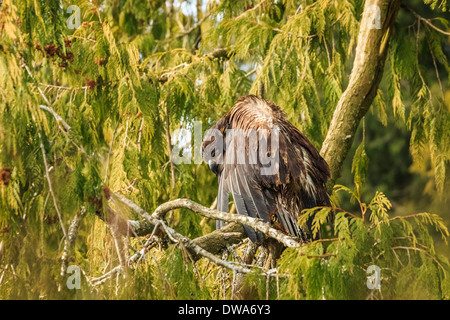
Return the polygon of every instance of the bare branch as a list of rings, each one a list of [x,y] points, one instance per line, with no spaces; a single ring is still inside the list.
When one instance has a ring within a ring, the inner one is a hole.
[[[237,265],[234,264],[228,261],[223,260],[217,257],[213,254],[205,250],[195,243],[190,239],[180,234],[173,229],[168,226],[164,221],[159,219],[157,214],[149,214],[130,200],[120,195],[116,194],[114,195],[121,200],[125,204],[138,213],[145,219],[152,223],[154,225],[160,225],[171,240],[177,243],[181,243],[185,247],[197,255],[205,257],[217,264],[222,266],[236,271],[242,273],[248,273],[253,272],[249,268]],[[177,207],[173,207],[174,210]],[[170,211],[170,209],[164,212]]]
[[[409,254],[409,250],[424,252],[425,253],[434,260],[439,267],[445,272],[445,270],[444,268],[437,259],[436,257],[435,257],[426,250],[420,248],[412,247],[401,246],[391,247],[392,250],[396,250],[400,249],[407,250]]]
[[[118,231],[117,227],[114,225],[109,225],[109,226],[116,250],[120,265],[124,271],[128,266],[126,255],[124,249],[124,244],[122,236]]]
[[[169,108],[166,104],[166,138],[168,153],[170,165],[171,175],[171,186],[173,190],[175,187],[176,182],[175,177],[175,168],[172,156],[171,138],[170,129],[170,119]]]
[[[294,247],[299,247],[299,244],[291,237],[284,235],[279,231],[270,227],[269,225],[260,221],[260,220],[240,215],[221,212],[202,206],[188,199],[179,199],[167,202],[157,208],[152,215],[149,214],[130,200],[118,194],[114,194],[119,200],[141,215],[145,219],[154,225],[160,225],[166,233],[174,242],[178,242],[195,254],[199,256],[205,257],[212,261],[218,265],[225,267],[240,273],[251,273],[252,270],[244,266],[220,259],[213,254],[202,248],[192,240],[180,234],[168,226],[161,218],[164,213],[179,208],[187,208],[202,215],[213,218],[245,224],[255,228],[276,239],[287,246]]]
[[[93,286],[97,286],[105,282],[109,279],[116,275],[116,274],[120,274],[122,271],[122,269],[120,265],[114,268],[100,277],[94,278],[89,279],[89,281]]]
[[[89,88],[87,86],[77,87],[71,87],[56,85],[47,84],[43,83],[39,83],[39,85],[44,86],[51,89],[64,90],[73,90],[71,91],[78,90],[85,90]]]
[[[209,18],[211,14],[211,12],[210,12],[202,18],[193,26],[187,30],[185,30],[176,35],[175,37],[180,37],[185,36],[189,34],[193,31],[201,26],[201,24]]]
[[[48,106],[43,105],[39,105],[40,108],[51,113],[53,113],[52,114],[56,120],[58,124],[62,124],[66,130],[67,131],[71,131],[72,129],[64,120],[64,119],[55,112],[54,109]]]
[[[431,23],[430,19],[427,19],[421,16],[411,8],[404,4],[402,4],[401,7],[412,14],[419,20],[424,22],[429,26],[435,30],[445,35],[450,36],[450,32],[447,32],[437,27]]]
[[[48,182],[49,187],[49,191],[53,199],[54,206],[58,216],[64,236],[67,240],[67,233],[64,226],[59,208],[58,207],[55,195],[53,191],[53,189],[48,169],[48,165],[44,147],[41,134],[38,130],[38,134],[40,139],[40,147],[42,152],[45,170],[45,174]]]
[[[237,223],[230,223],[225,226],[212,232],[197,238],[193,239],[193,242],[209,252],[213,254],[219,254],[229,246],[241,243],[243,239],[247,237],[244,229],[242,225]],[[197,260],[201,257],[193,255],[193,259]],[[251,261],[246,263],[249,264]]]
[[[86,213],[86,211],[85,207],[81,207],[80,213],[77,213],[72,221],[72,222],[69,228],[68,236],[65,240],[65,243],[63,251],[61,270],[61,276],[64,276],[66,272],[69,260],[69,256],[74,246],[80,224],[82,220]]]
[[[137,146],[138,144],[138,150],[140,154],[141,151],[141,144],[142,132],[144,124],[144,118],[142,118],[141,123],[139,130],[138,137]]]

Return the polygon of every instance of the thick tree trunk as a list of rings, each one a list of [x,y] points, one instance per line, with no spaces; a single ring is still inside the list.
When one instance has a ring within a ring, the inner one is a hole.
[[[356,131],[361,120],[370,107],[376,95],[383,72],[386,56],[394,22],[401,4],[401,0],[366,0],[359,32],[353,69],[351,73],[348,86],[338,102],[326,137],[320,153],[330,166],[331,175],[327,187],[330,192],[340,174],[340,170],[353,142]]]

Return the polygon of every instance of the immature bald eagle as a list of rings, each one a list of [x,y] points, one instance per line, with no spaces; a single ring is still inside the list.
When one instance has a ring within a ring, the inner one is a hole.
[[[204,160],[208,163],[212,171],[218,176],[219,184],[217,207],[219,211],[228,212],[228,199],[231,192],[238,213],[271,222],[285,233],[299,237],[304,241],[311,238],[311,218],[304,230],[296,225],[302,209],[320,206],[329,206],[330,202],[326,191],[326,182],[329,175],[329,168],[326,162],[305,136],[287,120],[285,113],[276,105],[252,95],[248,95],[240,98],[230,111],[215,124],[206,134],[202,146]],[[262,243],[264,235],[245,225],[245,229],[251,241]],[[217,229],[224,225],[224,221],[217,221]]]

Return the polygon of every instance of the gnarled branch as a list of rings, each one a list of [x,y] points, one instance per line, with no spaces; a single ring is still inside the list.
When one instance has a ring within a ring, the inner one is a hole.
[[[297,239],[288,235],[284,234],[278,230],[273,228],[267,223],[263,222],[261,219],[257,219],[247,216],[222,212],[203,206],[189,199],[178,199],[166,202],[157,208],[152,215],[150,215],[131,201],[119,194],[114,194],[118,199],[138,213],[145,219],[153,224],[159,221],[165,213],[178,208],[186,208],[203,216],[214,219],[243,224],[251,227],[278,241],[288,247],[300,247],[299,243]]]

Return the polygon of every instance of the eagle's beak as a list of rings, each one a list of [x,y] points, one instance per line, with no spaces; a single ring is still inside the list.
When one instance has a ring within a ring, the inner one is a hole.
[[[215,163],[211,158],[208,162],[209,167],[212,172],[216,175],[217,175],[218,171],[218,165],[219,164]]]

